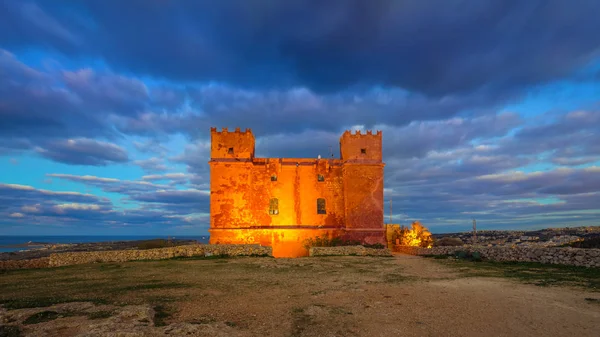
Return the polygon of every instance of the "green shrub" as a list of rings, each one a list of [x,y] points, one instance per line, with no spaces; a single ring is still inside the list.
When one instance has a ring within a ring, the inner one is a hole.
[[[154,311],[155,311],[154,320],[154,325],[157,327],[166,326],[167,324],[167,320],[172,316],[172,312],[166,306],[162,305],[158,305],[153,307]]]
[[[111,317],[113,314],[113,312],[109,311],[96,311],[98,312],[93,312],[88,314],[87,317],[92,320],[99,319],[103,319]]]
[[[362,245],[366,248],[383,249],[386,247],[382,244],[380,243],[376,243],[374,244],[364,244]]]
[[[567,246],[577,248],[585,248],[589,249],[596,248],[596,249],[600,248],[600,237],[595,237],[593,238],[588,238],[581,241],[578,241],[570,243],[564,245],[562,246]]]
[[[465,243],[459,238],[447,237],[445,237],[434,241],[434,246],[461,246]]]
[[[46,322],[57,319],[60,315],[59,313],[52,311],[43,311],[30,316],[25,320],[23,322],[25,325],[41,323],[42,322]]]
[[[306,250],[312,247],[327,247],[350,246],[359,246],[361,245],[367,248],[371,248],[382,249],[386,247],[380,243],[370,244],[365,244],[360,241],[356,240],[346,240],[339,237],[331,237],[327,234],[323,234],[325,235],[307,239],[303,241],[303,246]]]
[[[477,262],[482,261],[481,253],[476,251],[474,252],[461,251],[457,251],[456,253],[455,251],[455,258],[457,259],[473,261]]]
[[[3,325],[1,326],[0,327],[0,336],[5,337],[18,337],[22,336],[20,328],[17,326],[7,325]]]

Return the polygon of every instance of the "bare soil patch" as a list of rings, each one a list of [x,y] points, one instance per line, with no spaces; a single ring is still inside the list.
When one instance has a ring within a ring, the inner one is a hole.
[[[389,258],[348,256],[334,257],[285,259],[262,258],[188,259],[83,265],[48,269],[11,271],[0,274],[0,330],[14,334],[17,328],[21,336],[53,335],[70,336],[106,336],[118,331],[150,336],[177,335],[206,336],[423,336],[597,336],[600,319],[600,293],[582,283],[553,284],[542,287],[518,278],[507,278],[501,275],[478,275],[472,264],[456,264],[446,261],[409,256],[397,256]],[[541,271],[530,268],[535,274]]]

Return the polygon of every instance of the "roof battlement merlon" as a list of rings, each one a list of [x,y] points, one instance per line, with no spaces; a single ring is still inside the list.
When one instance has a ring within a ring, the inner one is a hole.
[[[222,130],[223,131],[217,131],[219,130],[215,127],[211,127],[211,133],[222,134],[234,133],[241,134],[252,134],[252,130],[250,128],[246,128],[245,131],[241,131],[241,129],[240,127],[236,127],[235,131],[229,131],[227,127],[223,127]]]
[[[356,130],[353,132],[349,130],[347,130],[343,133],[342,137],[355,137],[353,138],[362,137],[373,136],[380,137],[382,136],[382,132],[381,130],[377,130],[375,135],[372,130],[366,130],[366,132],[364,135],[360,130]]]

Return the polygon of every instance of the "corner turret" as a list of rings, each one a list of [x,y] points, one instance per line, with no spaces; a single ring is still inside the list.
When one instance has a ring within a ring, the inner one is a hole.
[[[220,158],[250,159],[254,158],[255,150],[255,139],[251,129],[246,128],[245,131],[241,131],[239,127],[232,132],[225,127],[219,132],[216,127],[211,127],[211,158],[213,159]]]
[[[340,152],[342,160],[365,160],[382,162],[382,131],[378,131],[374,135],[372,130],[369,130],[363,135],[359,129],[354,133],[346,130],[340,139]]]

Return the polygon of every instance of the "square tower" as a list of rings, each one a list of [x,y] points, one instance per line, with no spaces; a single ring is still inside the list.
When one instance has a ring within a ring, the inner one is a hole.
[[[374,162],[382,162],[382,132],[378,130],[375,135],[369,130],[365,134],[361,134],[361,131],[357,131],[354,134],[346,130],[340,139],[340,151],[341,159],[345,161],[354,161],[354,160]]]
[[[383,228],[383,208],[384,164],[382,160],[382,132],[378,130],[375,135],[371,130],[362,135],[360,131],[353,133],[347,131],[340,137],[340,151],[343,162],[343,175],[346,228],[350,230],[373,230]]]
[[[211,130],[211,158],[215,158],[222,159],[226,158],[235,159],[250,159],[254,158],[255,150],[255,139],[251,129],[245,129],[245,131],[241,131],[240,128],[236,128],[234,132],[229,131],[228,128],[223,128],[221,132],[218,132],[216,128],[212,127]]]

